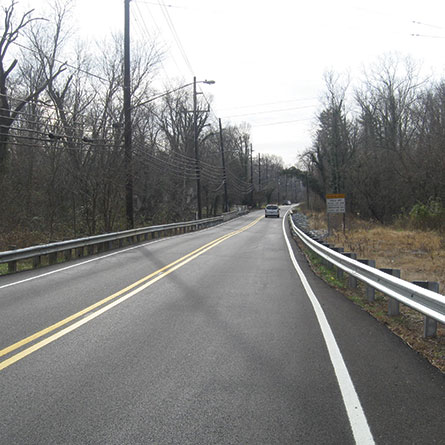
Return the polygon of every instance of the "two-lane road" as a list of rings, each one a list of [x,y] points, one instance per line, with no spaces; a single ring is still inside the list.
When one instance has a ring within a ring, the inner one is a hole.
[[[62,265],[0,278],[0,378],[2,393],[0,405],[0,444],[278,444],[417,443],[443,443],[444,377],[377,322],[315,277],[294,245],[288,244],[284,219],[265,219],[262,212],[253,212],[247,216],[207,230],[156,241]]]

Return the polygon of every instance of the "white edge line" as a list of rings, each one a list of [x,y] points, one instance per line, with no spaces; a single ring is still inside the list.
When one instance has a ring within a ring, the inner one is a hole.
[[[123,249],[107,254],[74,264],[44,273],[31,277],[17,281],[16,281],[0,286],[0,290],[6,288],[38,279],[43,278],[50,275],[61,272],[93,262],[97,261],[116,255],[132,250],[144,247],[147,245],[162,242],[175,237],[192,235],[197,232],[189,232],[186,233],[150,241],[145,243],[140,244]],[[201,233],[211,229],[216,226],[214,226],[198,231]],[[220,226],[228,223],[234,220],[230,220],[217,225]],[[9,275],[4,275],[2,276],[6,277]]]
[[[373,444],[375,443],[362,407],[347,368],[328,321],[322,308],[307,280],[295,257],[293,252],[285,230],[285,224],[289,210],[283,218],[282,226],[283,233],[292,262],[312,305],[322,332],[336,376],[350,423],[354,438],[357,444]]]

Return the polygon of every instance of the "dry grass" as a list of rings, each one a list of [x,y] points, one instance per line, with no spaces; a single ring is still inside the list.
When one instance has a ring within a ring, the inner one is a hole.
[[[329,243],[339,247],[344,247],[345,251],[357,253],[358,258],[375,259],[377,268],[395,268],[401,270],[401,278],[407,281],[413,281],[418,280],[439,282],[439,292],[445,294],[445,239],[443,235],[430,231],[421,231],[403,230],[393,227],[385,227],[375,223],[362,221],[355,219],[347,221],[345,233],[341,230],[334,231],[328,239]],[[363,296],[357,296],[357,292],[343,289],[339,289],[400,337],[412,348],[423,355],[435,366],[445,373],[445,327],[439,325],[437,338],[423,339],[423,316],[417,312],[401,305],[401,315],[397,317],[390,317],[386,315],[387,309],[387,298],[380,294],[374,303],[369,304]],[[310,227],[318,230],[327,228],[326,213],[308,212],[303,212],[308,216]]]
[[[431,231],[415,231],[403,230],[393,227],[386,227],[375,223],[355,219],[347,221],[345,233],[341,230],[335,230],[327,240],[331,244],[340,247],[344,247],[345,251],[355,252],[359,258],[374,259],[378,268],[392,268],[401,269],[401,278],[408,281],[422,280],[439,282],[439,288],[441,293],[445,292],[445,237],[439,233]],[[326,214],[321,212],[304,212],[309,218],[311,229],[327,229]]]
[[[376,268],[395,268],[401,270],[401,278],[407,281],[423,280],[439,282],[439,290],[445,290],[445,239],[439,234],[432,232],[410,231],[401,231],[390,228],[380,227],[375,227],[369,230],[348,230],[344,233],[336,232],[330,237],[328,242],[344,247],[348,251],[357,253],[358,257],[376,260]]]

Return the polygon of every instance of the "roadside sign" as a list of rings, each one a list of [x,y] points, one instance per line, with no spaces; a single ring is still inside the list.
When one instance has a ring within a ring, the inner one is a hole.
[[[327,209],[327,213],[345,213],[345,194],[327,194],[326,197]]]

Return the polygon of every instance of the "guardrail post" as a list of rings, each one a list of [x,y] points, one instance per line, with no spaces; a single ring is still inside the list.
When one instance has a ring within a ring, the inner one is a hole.
[[[38,268],[40,266],[41,262],[41,257],[42,256],[38,255],[34,257],[33,258],[33,268]]]
[[[357,278],[354,276],[349,274],[348,277],[348,287],[351,288],[357,288]],[[357,255],[356,253],[348,252],[343,252],[343,256],[344,255],[349,258],[356,260],[357,259]]]
[[[321,263],[325,266],[329,266],[329,264],[330,264],[328,260],[327,260],[322,257],[320,257],[321,261]],[[330,248],[330,244],[325,242],[321,242],[321,244],[325,247]]]
[[[375,289],[371,286],[368,284],[366,284],[366,295],[368,302],[372,302],[375,301]],[[364,264],[374,268],[376,267],[376,263],[375,260],[363,259],[362,259],[357,260],[363,264]]]
[[[424,338],[431,337],[435,337],[437,334],[437,321],[425,315],[424,316],[424,323],[423,336]],[[432,291],[438,293],[439,293],[439,282],[423,281],[413,281],[413,284]]]
[[[12,261],[8,262],[8,273],[13,273],[17,272],[17,261]],[[8,247],[8,250],[16,250],[17,247],[14,245]]]
[[[64,260],[67,261],[71,260],[72,253],[71,249],[64,251]]]
[[[88,245],[87,248],[87,252],[89,256],[90,254],[90,256],[94,254],[94,245]]]
[[[342,279],[344,275],[343,272],[343,271],[340,267],[336,267],[336,275],[337,279]],[[342,253],[344,252],[344,248],[342,247],[334,247],[331,249],[338,253]]]
[[[396,316],[400,314],[400,305],[399,301],[393,298],[388,296],[388,315],[391,316]],[[400,278],[400,269],[383,268],[379,269],[379,270],[395,277]]]
[[[51,253],[48,255],[48,259],[49,265],[53,265],[57,263],[57,252],[53,252],[55,253]]]

